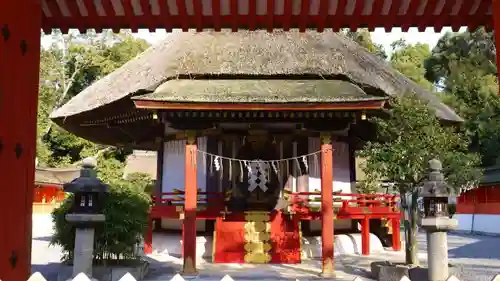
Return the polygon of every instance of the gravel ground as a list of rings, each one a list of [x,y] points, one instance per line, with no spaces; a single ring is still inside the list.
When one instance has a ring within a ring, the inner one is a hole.
[[[449,234],[448,239],[450,263],[452,270],[461,281],[490,281],[495,274],[500,274],[500,237],[453,234]],[[319,261],[309,261],[297,266],[285,265],[268,265],[264,266],[248,265],[218,265],[204,264],[201,271],[209,280],[219,281],[218,277],[227,273],[238,280],[262,280],[294,279],[299,276],[301,280],[313,279],[319,268]],[[32,267],[33,272],[40,271],[48,281],[57,281],[57,273],[61,256],[60,249],[49,245],[52,231],[52,225],[50,221],[50,216],[33,216]],[[367,257],[352,255],[336,257],[336,268],[339,273],[339,279],[350,280],[355,276],[368,277],[369,266],[370,262],[380,260],[403,261],[403,252],[386,251],[383,255],[374,255]],[[178,269],[180,260],[172,260],[166,261],[163,257],[151,256],[148,258],[152,261],[151,273],[147,280],[169,280]],[[419,256],[425,266],[426,249],[425,234],[420,233],[418,237],[419,243]]]

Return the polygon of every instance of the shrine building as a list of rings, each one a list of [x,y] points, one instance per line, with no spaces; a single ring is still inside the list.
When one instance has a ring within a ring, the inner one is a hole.
[[[399,231],[400,213],[396,206],[397,196],[387,194],[371,195],[355,194],[355,151],[375,136],[375,128],[366,120],[373,115],[386,116],[390,98],[412,93],[428,102],[441,120],[449,122],[462,122],[461,118],[437,98],[395,70],[384,60],[370,53],[351,40],[338,33],[241,31],[237,33],[223,32],[173,33],[163,42],[150,48],[112,73],[91,85],[51,114],[51,118],[62,127],[82,137],[97,143],[158,152],[157,188],[151,213],[151,224],[146,239],[146,251],[150,252],[153,220],[158,228],[181,230],[185,272],[196,272],[196,260],[203,256],[217,263],[300,263],[307,240],[317,236],[325,274],[333,271],[334,233],[356,233],[361,224],[362,254],[370,252],[370,232],[375,233],[382,242],[399,250],[400,242]]]
[[[458,196],[456,202],[456,212],[453,217],[459,222],[457,231],[461,232],[494,235],[500,234],[500,195],[499,191],[500,183],[500,165],[488,167],[484,170],[483,177],[477,188],[471,189],[464,192]]]
[[[289,31],[296,28],[301,32],[312,29],[321,32],[336,32],[343,28],[349,28],[354,31],[363,26],[372,31],[376,28],[383,28],[389,33],[394,27],[406,32],[413,26],[423,33],[429,27],[438,32],[445,27],[451,27],[454,32],[466,26],[471,30],[484,26],[488,31],[500,29],[500,1],[484,0],[443,0],[439,1],[417,0],[385,0],[381,1],[333,0],[325,1],[313,0],[267,1],[245,0],[232,1],[218,0],[196,1],[175,0],[161,1],[134,1],[130,0],[104,1],[81,0],[75,1],[19,0],[5,2],[0,10],[0,54],[2,58],[0,65],[0,147],[0,181],[5,182],[9,197],[6,207],[11,211],[0,217],[1,228],[0,233],[0,280],[28,280],[30,269],[31,245],[31,220],[35,167],[37,94],[39,79],[40,47],[40,29],[49,34],[55,28],[66,34],[70,28],[85,32],[90,29],[100,32],[104,29],[118,30],[128,28],[135,32],[141,27],[153,31],[161,29],[171,32],[175,30],[189,31],[195,29],[199,32],[229,28],[234,32],[244,30]],[[189,180],[186,184],[189,201],[184,221],[189,239],[193,239],[193,195],[196,184]],[[322,250],[325,258],[322,269],[327,273],[332,271],[333,237],[324,231],[325,244]],[[321,212],[326,216],[333,216],[329,203]],[[184,260],[190,261],[193,256],[193,248],[188,248]],[[500,44],[500,32],[495,32],[495,43]],[[328,178],[322,190],[330,188]],[[413,87],[405,82],[403,87],[394,90]],[[322,202],[332,200],[327,193]],[[438,111],[439,116],[446,120],[445,114]],[[396,91],[384,89],[390,95]],[[497,65],[500,65],[500,56],[497,55]],[[389,76],[390,83],[398,83]],[[105,100],[95,104],[105,104]],[[327,225],[331,220],[323,220]],[[190,170],[189,176],[195,172]]]

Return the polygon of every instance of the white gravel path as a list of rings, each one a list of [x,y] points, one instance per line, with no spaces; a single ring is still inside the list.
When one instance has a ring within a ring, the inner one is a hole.
[[[500,237],[450,234],[448,238],[450,263],[453,271],[459,275],[461,281],[490,281],[495,274],[500,274]],[[201,272],[208,277],[217,277],[226,273],[234,276],[236,281],[243,280],[263,280],[293,279],[294,271],[301,277],[300,280],[312,279],[319,266],[319,261],[309,261],[297,266],[285,265],[248,266],[242,265],[216,265],[206,264]],[[33,215],[32,267],[32,272],[40,271],[48,281],[55,281],[57,277],[58,263],[61,257],[60,249],[49,245],[52,232],[52,223],[49,215]],[[342,280],[348,280],[355,275],[366,276],[371,261],[384,260],[403,261],[403,252],[396,253],[389,251],[382,255],[365,257],[355,255],[336,257],[336,267]],[[164,257],[149,256],[152,262],[151,276],[147,280],[168,280],[179,267],[179,261],[162,262]],[[418,235],[420,256],[424,265],[426,253],[425,234],[422,233]]]

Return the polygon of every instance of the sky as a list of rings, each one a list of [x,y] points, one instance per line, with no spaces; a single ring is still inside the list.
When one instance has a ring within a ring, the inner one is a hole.
[[[431,49],[435,46],[441,36],[447,32],[451,32],[451,28],[445,28],[439,33],[434,32],[432,28],[428,28],[425,32],[419,32],[416,28],[412,28],[407,32],[402,32],[400,28],[393,28],[391,33],[386,33],[383,28],[380,28],[371,33],[373,41],[384,46],[385,51],[390,55],[391,51],[390,43],[403,38],[408,44],[423,43],[428,44]],[[151,33],[147,30],[138,30],[140,31],[133,36],[144,39],[150,43],[155,44],[162,41],[168,34],[164,30]],[[42,39],[42,45],[46,46],[50,45],[52,40],[50,36],[44,36]]]
[[[400,28],[393,28],[391,33],[386,33],[383,28],[379,28],[372,32],[371,33],[372,39],[375,43],[382,44],[386,52],[390,53],[391,49],[390,45],[391,43],[400,39],[404,39],[407,43],[411,44],[420,43],[425,43],[429,45],[431,49],[435,46],[441,36],[447,32],[451,32],[451,28],[443,28],[442,32],[438,33],[434,32],[432,28],[428,28],[425,32],[419,32],[416,28],[412,28],[407,32],[402,32]],[[146,40],[152,44],[159,42],[167,36],[167,33],[165,31],[153,33],[149,33],[148,31],[139,31],[135,36]],[[466,31],[464,29],[460,31]]]

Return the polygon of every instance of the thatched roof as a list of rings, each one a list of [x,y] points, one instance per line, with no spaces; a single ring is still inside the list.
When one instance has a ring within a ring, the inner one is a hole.
[[[148,174],[152,179],[156,179],[157,175],[157,153],[154,151],[141,151],[135,150],[132,154],[127,157],[126,164],[124,171],[124,178],[127,178],[128,175],[135,173],[139,173]]]
[[[385,97],[398,96],[412,92],[429,102],[436,111],[437,116],[444,120],[458,122],[463,121],[454,111],[440,102],[439,98],[425,90],[392,68],[387,62],[372,54],[354,42],[340,34],[329,32],[320,33],[312,31],[301,33],[297,31],[277,31],[270,33],[263,31],[243,31],[235,32],[226,31],[222,32],[175,32],[168,35],[165,41],[150,48],[112,73],[88,87],[64,105],[52,113],[51,117],[59,124],[83,137],[96,141],[111,144],[121,138],[128,138],[118,130],[111,132],[114,136],[104,140],[105,129],[84,128],[80,125],[87,120],[98,119],[105,120],[113,116],[126,115],[134,109],[129,97],[152,93],[168,88],[161,96],[197,102],[209,98],[215,98],[215,93],[206,90],[222,88],[215,82],[209,82],[205,85],[200,81],[177,81],[192,79],[271,79],[315,80],[320,85],[325,80],[342,80],[356,85],[369,97]],[[277,86],[271,86],[266,89],[273,100],[284,99],[274,92]],[[225,84],[224,94],[236,96],[231,90],[241,86]],[[185,87],[191,88],[191,94],[184,93]],[[336,101],[331,92],[330,102]],[[196,86],[201,90],[194,96]],[[261,97],[267,93],[260,93]]]
[[[80,175],[80,167],[70,168],[41,168],[37,167],[35,170],[35,184],[50,184],[61,185],[71,181]]]
[[[201,103],[205,102],[216,103],[328,103],[351,102],[365,100],[383,100],[387,98],[368,95],[358,86],[349,82],[338,80],[285,80],[281,79],[263,80],[252,79],[250,80],[238,80],[234,79],[230,80],[219,79],[213,80],[200,80],[180,79],[178,80],[169,80],[158,87],[153,93],[134,97],[133,100],[142,100],[176,102],[182,102]]]

